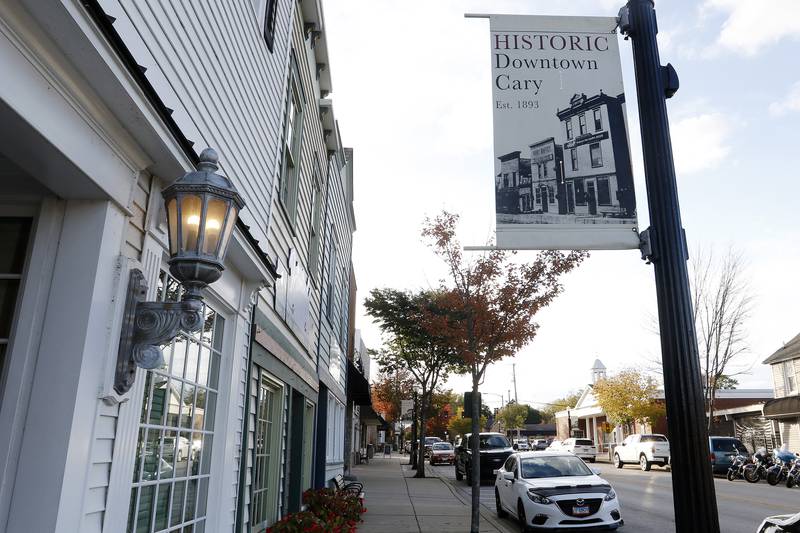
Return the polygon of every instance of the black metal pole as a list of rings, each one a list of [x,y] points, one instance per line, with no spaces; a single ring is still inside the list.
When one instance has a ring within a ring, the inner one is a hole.
[[[412,466],[412,470],[416,470],[417,460],[416,462],[418,441],[417,440],[417,427],[418,423],[417,414],[417,394],[415,390],[412,393],[413,404],[411,438],[410,456],[408,464]]]
[[[713,480],[710,464],[703,395],[688,276],[686,243],[681,221],[665,99],[678,89],[677,76],[671,66],[661,67],[656,38],[657,30],[654,4],[652,0],[629,0],[620,13],[620,28],[632,41],[649,210],[651,226],[643,236],[643,252],[654,265],[657,296],[666,406],[670,444],[676,531],[680,533],[698,532],[719,533],[719,522]]]

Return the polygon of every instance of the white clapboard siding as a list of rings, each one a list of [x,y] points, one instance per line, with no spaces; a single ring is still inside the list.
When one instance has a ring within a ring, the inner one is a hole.
[[[268,234],[268,247],[270,256],[274,257],[282,277],[278,280],[276,291],[285,291],[291,282],[290,275],[307,276],[306,291],[308,297],[309,321],[307,331],[301,333],[289,319],[285,305],[281,305],[285,298],[277,297],[276,314],[286,322],[278,325],[286,328],[287,333],[295,332],[295,340],[303,345],[299,351],[311,361],[315,361],[317,349],[319,308],[320,304],[318,284],[319,276],[319,261],[316,272],[310,272],[309,259],[310,234],[313,210],[313,191],[316,179],[321,182],[320,194],[324,194],[327,153],[319,107],[319,86],[316,80],[316,63],[311,37],[303,31],[304,23],[300,10],[295,10],[293,22],[292,46],[299,76],[299,88],[303,99],[302,126],[299,152],[298,183],[294,216],[290,218],[289,211],[280,200],[278,179],[274,184],[272,195],[273,199],[272,218]],[[295,272],[298,267],[303,271]]]
[[[111,466],[113,458],[114,441],[119,410],[117,406],[109,406],[101,403],[98,409],[98,416],[95,424],[93,441],[90,448],[90,461],[88,482],[81,521],[81,531],[101,531],[103,522],[110,477]]]
[[[132,215],[127,223],[123,254],[127,257],[138,260],[141,260],[145,234],[145,228],[147,208],[149,203],[150,189],[152,177],[149,173],[141,173],[134,188],[130,208]]]
[[[781,397],[786,395],[785,392],[784,382],[782,368],[782,363],[772,364],[771,366],[773,377],[775,396],[776,398]]]
[[[340,365],[339,382],[342,392],[345,387],[346,327],[344,336],[340,333],[349,314],[349,286],[353,230],[348,214],[349,209],[345,183],[347,170],[343,152],[339,152],[330,160],[329,171],[327,215],[324,226],[325,238],[323,247],[325,254],[323,261],[324,271],[321,298],[322,302],[326,302],[328,287],[333,289],[333,300],[330,315],[323,310],[320,326],[320,365]],[[334,277],[333,283],[329,284],[324,282],[327,278],[331,259],[329,242],[332,238],[336,246]],[[338,361],[331,361],[331,352],[330,348],[333,343],[338,343],[341,356]]]
[[[215,147],[220,155],[221,171],[230,177],[244,198],[246,206],[240,216],[266,253],[267,236],[284,100],[290,26],[296,0],[279,0],[276,19],[274,50],[270,52],[263,38],[263,19],[251,0],[200,0],[189,2],[175,2],[171,0],[99,0],[104,11],[114,19],[113,27],[137,62],[146,69],[145,74],[164,104],[173,111],[172,117],[198,153],[207,146]],[[116,409],[102,407],[91,448],[90,469],[92,483],[87,489],[81,532],[102,531],[115,433]],[[133,260],[141,260],[147,218],[146,214],[152,178],[143,173],[133,194],[132,217],[126,230],[122,253]],[[235,513],[238,485],[231,486],[231,524]],[[241,423],[244,389],[242,385],[238,419]],[[247,346],[240,352],[246,357]],[[145,269],[150,271],[149,257]]]
[[[780,420],[780,430],[782,443],[788,446],[789,451],[796,452],[800,451],[800,418],[793,418],[789,419],[784,419]]]
[[[296,205],[293,218],[289,218],[289,210],[281,204],[278,179],[273,183],[271,221],[268,230],[268,254],[274,259],[281,276],[275,286],[264,291],[265,300],[274,306],[275,316],[279,317],[275,325],[294,348],[294,354],[313,364],[316,360],[319,332],[321,260],[317,262],[316,272],[310,272],[309,255],[313,209],[312,203],[315,180],[318,180],[319,193],[324,198],[327,176],[328,157],[319,105],[320,95],[316,75],[316,62],[311,40],[303,30],[304,24],[300,10],[296,10],[293,15],[292,46],[299,76],[298,85],[303,102],[302,125],[298,160]],[[308,275],[306,293],[308,297],[309,327],[305,332],[297,331],[287,315],[286,291],[294,275]],[[256,404],[256,394],[258,390],[257,373],[253,372],[251,383],[250,410],[245,463],[247,467],[245,479],[243,524],[249,527],[251,485],[253,481],[253,450]],[[285,463],[289,414],[287,410],[284,414],[281,437],[282,455],[278,500],[280,516],[284,513]],[[284,399],[284,408],[288,410],[288,387]],[[324,220],[320,229],[324,232]]]
[[[237,348],[241,360],[238,383],[237,387],[236,422],[233,427],[236,434],[236,442],[240,444],[236,449],[236,454],[233,480],[233,484],[230,495],[230,516],[231,524],[235,524],[239,489],[239,482],[242,454],[242,431],[244,427],[244,423],[245,405],[248,400],[246,396],[247,390],[247,376],[251,339],[250,335],[251,329],[251,324],[249,320],[239,320],[238,322],[242,332],[243,344]]]
[[[115,18],[113,26],[138,63],[146,69],[145,74],[166,106],[174,111],[172,117],[198,153],[208,145],[219,151],[222,171],[232,179],[247,204],[240,216],[266,251],[266,230],[270,216],[272,185],[275,176],[288,54],[290,18],[295,6],[294,0],[279,0],[275,29],[275,48],[270,52],[263,37],[263,17],[252,0],[199,0],[191,2],[175,2],[171,0],[99,0],[107,14]]]

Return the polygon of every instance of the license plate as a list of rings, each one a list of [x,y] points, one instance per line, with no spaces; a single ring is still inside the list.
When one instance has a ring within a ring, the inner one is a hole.
[[[590,511],[588,506],[574,506],[573,509],[573,515],[587,515],[591,512]]]

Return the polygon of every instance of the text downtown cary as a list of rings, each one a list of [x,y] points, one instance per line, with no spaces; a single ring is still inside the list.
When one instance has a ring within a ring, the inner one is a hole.
[[[574,52],[605,52],[609,50],[608,37],[604,35],[585,35],[534,33],[518,33],[493,33],[494,68],[498,70],[537,69],[568,70],[598,70],[597,61],[593,59],[558,58],[555,54],[551,57],[541,57],[537,54],[530,57],[513,58],[499,50],[507,50],[541,52],[555,52],[568,50]],[[544,79],[516,78],[511,74],[501,73],[495,76],[494,85],[500,90],[525,91],[533,91],[533,95],[539,95]]]

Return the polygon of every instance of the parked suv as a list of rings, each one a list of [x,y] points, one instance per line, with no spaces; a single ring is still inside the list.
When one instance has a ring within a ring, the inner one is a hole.
[[[733,461],[737,455],[742,455],[750,459],[750,454],[746,447],[739,439],[732,437],[710,436],[709,441],[710,457],[713,474],[725,474]]]
[[[479,434],[479,441],[480,481],[495,479],[494,470],[500,468],[508,457],[513,451],[511,444],[503,434],[486,432]],[[471,461],[472,457],[471,446],[473,439],[472,434],[466,434],[458,443],[456,450],[455,471],[455,476],[458,481],[466,477],[467,485],[472,483]]]
[[[632,434],[625,438],[623,442],[614,449],[614,462],[617,468],[621,468],[627,463],[638,463],[643,471],[649,471],[654,463],[663,467],[669,465],[670,454],[669,443],[666,437],[660,434]]]
[[[534,450],[538,450],[539,451],[547,449],[549,445],[547,439],[537,439],[534,443],[533,448]]]
[[[517,451],[529,451],[530,447],[529,443],[527,439],[514,439],[513,443],[512,448]]]
[[[597,451],[592,439],[578,438],[569,438],[561,443],[561,449],[569,452],[586,461],[594,463],[596,460]]]

